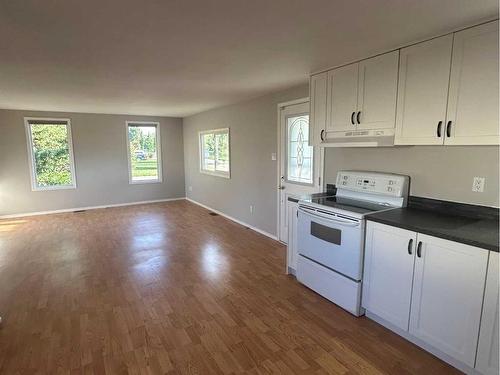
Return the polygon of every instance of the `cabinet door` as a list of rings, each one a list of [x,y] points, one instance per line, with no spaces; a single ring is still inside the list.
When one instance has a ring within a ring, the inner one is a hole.
[[[328,99],[327,122],[327,131],[339,131],[354,130],[356,127],[354,123],[353,113],[355,113],[357,109],[358,73],[358,63],[356,63],[332,70],[328,72]]]
[[[368,221],[366,233],[365,256],[363,286],[363,297],[362,304],[365,309],[373,313],[404,330],[408,330],[415,251],[416,233],[406,230]]]
[[[500,289],[499,280],[499,253],[494,252],[490,252],[490,256],[486,284],[483,307],[477,356],[476,363],[476,369],[486,375],[499,375],[499,293]]]
[[[360,122],[357,126],[358,129],[386,129],[395,127],[396,105],[398,77],[399,50],[389,53],[359,62],[358,94],[358,111],[360,112],[358,116]]]
[[[445,137],[445,144],[456,145],[470,145],[499,144],[499,52],[498,21],[457,32],[454,37],[447,118],[450,128],[449,136]]]
[[[297,267],[297,258],[298,254],[297,241],[297,221],[298,203],[288,201],[288,231],[287,254],[287,273],[289,269],[296,271]]]
[[[404,145],[431,145],[443,143],[446,114],[452,45],[452,35],[448,35],[402,49],[400,53],[400,67],[398,89],[395,144]],[[441,128],[439,133],[439,124]]]
[[[316,146],[322,142],[321,137],[326,131],[327,95],[327,73],[325,72],[310,77],[310,111],[309,134],[309,145]]]
[[[475,357],[477,345],[488,258],[488,251],[470,246],[425,235],[419,233],[417,237],[417,244],[409,332],[416,337],[469,366],[474,367]]]

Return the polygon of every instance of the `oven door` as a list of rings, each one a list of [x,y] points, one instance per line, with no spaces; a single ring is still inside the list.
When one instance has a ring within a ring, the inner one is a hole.
[[[358,219],[353,219],[325,211],[312,208],[305,206],[299,206],[298,213],[298,250],[299,254],[333,270],[356,281],[360,281],[362,276],[364,220]]]

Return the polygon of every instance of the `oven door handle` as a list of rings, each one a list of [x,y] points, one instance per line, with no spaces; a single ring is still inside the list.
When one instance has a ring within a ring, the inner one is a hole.
[[[298,210],[299,211],[303,213],[312,217],[315,217],[323,219],[346,226],[352,227],[356,227],[360,226],[360,221],[338,219],[340,218],[334,214],[326,214],[328,213],[323,214],[315,210],[309,209],[305,207],[299,207]]]

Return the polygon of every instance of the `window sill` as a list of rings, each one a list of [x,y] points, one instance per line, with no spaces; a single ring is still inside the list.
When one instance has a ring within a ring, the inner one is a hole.
[[[217,177],[221,177],[223,178],[230,179],[230,173],[216,172],[212,171],[200,170],[200,173]]]
[[[74,190],[78,187],[75,185],[67,185],[63,186],[54,186],[32,187],[32,191],[35,192],[51,191],[58,190]]]
[[[162,180],[160,180],[154,179],[156,180],[129,180],[129,184],[131,185],[146,184],[161,184],[162,182]]]

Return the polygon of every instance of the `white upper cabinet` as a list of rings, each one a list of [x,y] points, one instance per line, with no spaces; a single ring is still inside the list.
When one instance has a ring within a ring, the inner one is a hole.
[[[327,72],[322,73],[311,76],[310,83],[310,107],[309,138],[309,146],[318,146],[322,141],[321,139],[326,131],[326,119],[327,97]]]
[[[394,128],[396,106],[399,51],[395,51],[332,70],[328,72],[327,119],[326,131],[330,132],[335,131],[347,131],[365,129],[381,129]]]
[[[359,62],[358,92],[356,122],[357,122],[357,129],[386,129],[395,127],[396,105],[398,77],[399,51],[395,51],[390,53],[385,54]]]
[[[355,129],[355,117],[357,109],[358,89],[358,72],[359,64],[357,63],[332,70],[328,72],[328,92],[327,115],[327,120],[326,131],[346,131]]]
[[[416,239],[417,234],[414,232],[377,223],[367,222],[366,238],[362,304],[364,308],[403,330],[408,330],[415,253]]]
[[[490,256],[486,284],[483,307],[477,356],[475,368],[483,374],[488,375],[499,375],[499,294],[500,290],[499,275],[499,253],[494,252],[490,252]]]
[[[498,21],[460,31],[456,33],[454,37],[447,116],[447,131],[445,144],[456,145],[466,145],[475,144],[482,145],[499,143],[499,52]]]
[[[327,138],[351,137],[350,131],[363,131],[354,135],[394,135],[394,145],[500,145],[499,113],[499,21],[494,21],[409,46],[405,48],[334,69],[311,77],[311,113],[313,124],[311,141],[313,145],[328,144]]]
[[[395,144],[404,145],[416,145],[423,144],[427,145],[442,144],[444,138],[450,69],[453,35],[449,35],[401,49],[397,107]]]
[[[411,334],[470,367],[474,367],[488,259],[489,252],[470,246],[425,235],[419,233],[416,253],[409,330]]]

